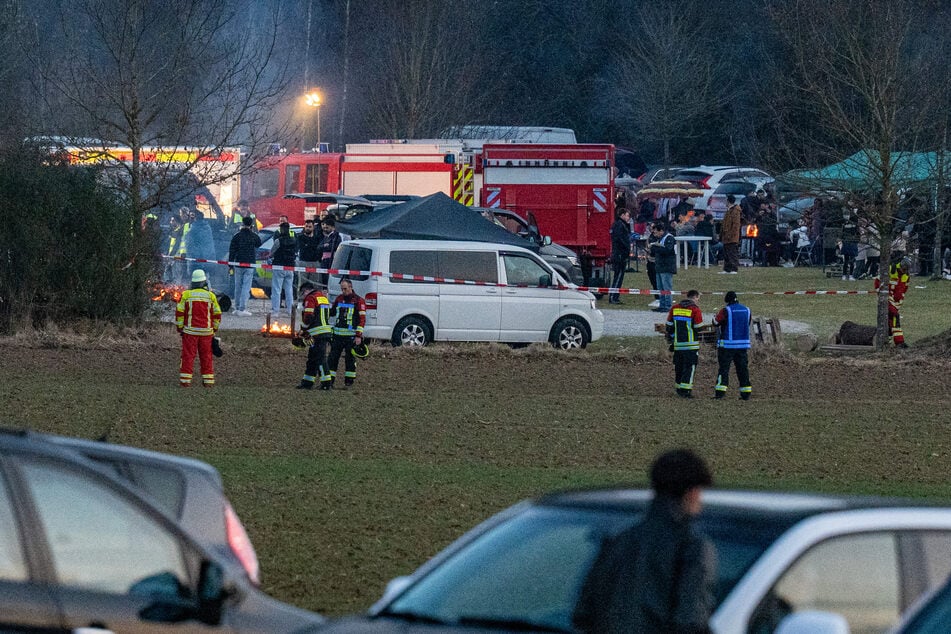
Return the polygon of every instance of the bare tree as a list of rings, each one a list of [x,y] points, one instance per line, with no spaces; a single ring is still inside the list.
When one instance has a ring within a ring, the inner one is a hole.
[[[479,82],[489,71],[467,51],[465,44],[479,23],[477,16],[482,9],[472,3],[449,3],[438,0],[383,0],[363,6],[363,23],[358,31],[366,36],[372,31],[373,37],[364,37],[363,59],[357,62],[357,50],[350,48],[355,66],[361,65],[371,79],[364,93],[366,101],[365,111],[371,133],[397,138],[418,138],[433,137],[443,129],[465,118],[477,117],[486,98],[478,92]]]
[[[65,4],[57,26],[43,48],[36,42],[37,89],[43,110],[44,132],[64,138],[66,143],[92,153],[118,143],[131,149],[131,161],[116,164],[126,176],[116,180],[138,214],[160,203],[170,187],[180,187],[186,173],[196,175],[203,185],[234,176],[224,172],[209,159],[234,146],[242,146],[246,154],[258,154],[263,144],[281,136],[277,130],[283,123],[272,121],[272,112],[285,98],[285,69],[277,49],[277,16],[254,31],[241,29],[236,18],[246,7],[230,0],[174,0],[158,3],[147,0],[78,0]],[[186,145],[201,150],[172,161],[143,162],[143,148],[158,147],[171,152]]]
[[[703,23],[699,18],[697,2],[691,0],[678,0],[669,2],[647,4],[631,14],[619,53],[613,84],[621,88],[613,92],[615,111],[623,115],[645,141],[659,142],[662,146],[664,164],[672,164],[672,146],[676,141],[700,136],[705,133],[702,124],[706,115],[723,103],[725,97],[723,77],[724,71],[710,54]]]
[[[883,262],[877,314],[878,344],[888,341],[888,259],[890,246],[909,219],[900,216],[900,204],[921,182],[909,167],[911,154],[935,148],[935,117],[946,109],[922,79],[943,74],[946,55],[936,54],[935,44],[945,40],[947,24],[928,0],[871,0],[860,4],[844,0],[778,0],[770,6],[771,15],[784,42],[791,66],[785,90],[786,103],[775,111],[788,122],[784,129],[791,163],[801,165],[825,164],[849,156],[854,157],[843,166],[845,177],[825,180],[810,177],[807,184],[819,193],[843,199],[876,227],[882,243]],[[809,122],[808,126],[788,124],[792,120]]]

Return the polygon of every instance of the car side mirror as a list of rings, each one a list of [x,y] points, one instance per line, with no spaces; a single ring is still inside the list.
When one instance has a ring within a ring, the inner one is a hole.
[[[850,634],[850,629],[847,620],[841,615],[836,613],[821,611],[806,610],[790,614],[782,620],[776,630],[774,634]]]
[[[553,243],[551,237],[546,235],[542,237],[542,243],[545,247]]]
[[[217,563],[206,559],[201,565],[197,596],[198,600],[197,615],[198,620],[209,625],[217,625],[221,622],[223,604],[227,594],[224,587],[224,569]]]
[[[552,276],[549,274],[544,274],[539,277],[539,287],[550,287],[552,284]]]

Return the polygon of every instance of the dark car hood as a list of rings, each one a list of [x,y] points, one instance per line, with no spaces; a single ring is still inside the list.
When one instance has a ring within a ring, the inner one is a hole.
[[[426,634],[495,633],[495,634],[523,632],[526,630],[505,630],[463,626],[447,626],[413,622],[392,618],[372,618],[353,616],[331,621],[321,627],[307,631],[322,634]]]
[[[567,258],[568,257],[577,257],[574,251],[560,244],[551,243],[551,244],[540,246],[539,253],[544,256],[550,256]]]

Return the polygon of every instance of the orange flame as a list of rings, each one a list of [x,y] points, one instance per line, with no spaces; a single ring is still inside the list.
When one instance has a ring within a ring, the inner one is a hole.
[[[153,301],[171,301],[177,303],[180,299],[182,294],[185,289],[183,286],[175,285],[169,285],[160,283],[156,283],[153,287],[153,295],[151,299]]]
[[[754,224],[750,224],[745,227],[745,237],[754,238],[758,237],[758,226]]]
[[[263,325],[260,330],[261,334],[264,336],[293,337],[293,332],[289,324],[283,324],[279,322],[272,322],[269,329],[267,324]]]

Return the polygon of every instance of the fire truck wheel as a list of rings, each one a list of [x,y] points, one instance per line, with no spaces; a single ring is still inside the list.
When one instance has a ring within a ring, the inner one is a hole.
[[[551,332],[550,341],[554,347],[565,350],[581,349],[586,347],[590,340],[590,335],[585,324],[581,320],[571,317],[566,317],[561,319],[556,323]]]
[[[427,345],[433,340],[433,330],[428,321],[420,317],[413,316],[409,316],[400,320],[394,329],[391,341],[393,347],[405,346],[420,347]]]

